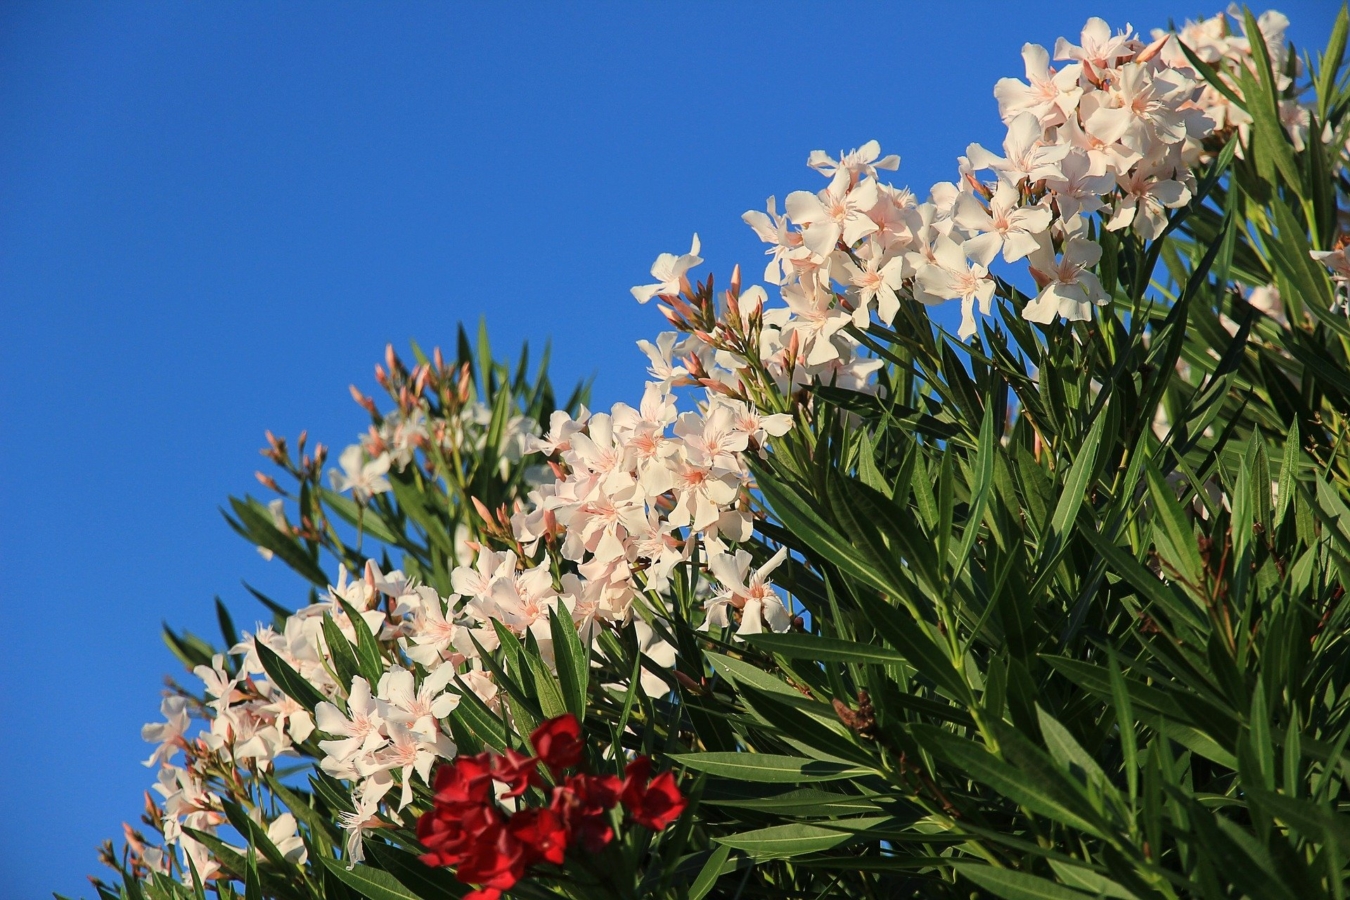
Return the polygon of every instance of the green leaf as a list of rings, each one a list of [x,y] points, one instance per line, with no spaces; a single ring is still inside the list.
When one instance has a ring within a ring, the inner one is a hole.
[[[930,593],[937,592],[943,582],[939,569],[939,556],[935,553],[932,540],[918,526],[913,516],[885,495],[852,478],[839,476],[827,478],[827,492],[831,508],[849,533],[855,556],[866,555],[873,571],[877,572],[889,587],[885,591],[892,596],[906,596],[909,585],[915,580]],[[939,536],[950,531],[939,526]],[[902,567],[901,558],[908,565]]]
[[[219,597],[214,597],[218,623],[221,630],[222,638],[227,649],[239,643],[239,637],[231,616],[227,608]]]
[[[956,862],[950,865],[960,874],[981,887],[1006,900],[1091,900],[1098,895],[1085,893],[1028,873],[974,863]]]
[[[1275,500],[1274,520],[1277,527],[1282,523],[1293,499],[1296,483],[1301,441],[1297,418],[1292,423],[1286,437]]]
[[[1198,586],[1203,565],[1200,557],[1197,540],[1190,523],[1171,489],[1158,469],[1151,462],[1146,465],[1146,475],[1154,508],[1156,526],[1161,528],[1171,552],[1166,555],[1166,560],[1189,585]]]
[[[1064,775],[1052,769],[1050,773],[1025,771],[1001,760],[978,744],[932,726],[917,724],[911,726],[912,733],[922,745],[968,775],[1035,813],[1104,839],[1108,830],[1087,802],[1064,779]]]
[[[1056,763],[1066,770],[1072,765],[1080,767],[1090,780],[1111,790],[1115,790],[1101,767],[1091,755],[1087,753],[1062,723],[1037,704],[1036,708],[1041,734],[1047,749]]]
[[[1118,546],[1091,526],[1085,526],[1078,531],[1105,560],[1113,573],[1121,577],[1138,591],[1144,600],[1159,607],[1173,617],[1188,623],[1194,628],[1203,629],[1207,624],[1204,617],[1184,594],[1159,578],[1125,548]]]
[[[338,836],[337,823],[318,811],[312,804],[309,796],[283,785],[274,770],[264,775],[268,787],[288,810],[301,822],[307,825],[315,838],[320,840],[327,838],[331,844]]]
[[[877,812],[880,807],[869,796],[844,794],[813,788],[799,788],[779,793],[750,797],[739,796],[727,797],[705,794],[701,802],[705,804],[755,811],[779,816],[798,817],[833,817]]]
[[[353,606],[342,598],[337,598],[357,637],[355,656],[360,673],[374,689],[386,669],[380,647],[374,635],[365,620]]]
[[[1138,762],[1137,757],[1137,739],[1134,714],[1129,692],[1122,674],[1117,657],[1113,651],[1109,658],[1109,670],[1118,730],[1121,737],[1121,746],[1128,783],[1129,794],[1132,799],[1137,797]]]
[[[537,643],[532,632],[526,632],[527,643],[523,658],[530,671],[541,712],[545,718],[554,718],[568,713],[568,706],[565,701],[558,680],[549,670],[542,658]],[[556,621],[556,616],[551,618]]]
[[[995,433],[995,406],[991,403],[986,405],[980,433],[973,475],[972,498],[963,533],[960,547],[956,551],[956,563],[958,567],[951,577],[953,581],[960,576],[961,568],[966,564],[979,533],[993,480],[995,459],[999,446]]]
[[[795,748],[816,758],[834,762],[848,762],[865,766],[876,765],[872,752],[856,743],[844,733],[842,725],[836,722],[827,724],[817,717],[809,716],[792,704],[783,702],[780,694],[761,691],[746,685],[742,690],[747,705],[765,721],[778,729]]]
[[[328,657],[340,686],[344,692],[350,691],[354,678],[363,676],[354,651],[347,638],[329,612],[324,612],[322,619],[321,628]],[[376,687],[373,682],[370,687]]]
[[[1236,757],[1208,734],[1198,728],[1171,720],[1166,718],[1162,723],[1162,731],[1167,737],[1193,752],[1235,772],[1238,766]],[[1131,691],[1135,686],[1131,685]]]
[[[722,846],[740,850],[755,859],[783,859],[831,849],[856,838],[855,834],[803,823],[793,823],[764,828],[716,838],[716,842]]]
[[[336,779],[321,770],[316,770],[310,774],[309,781],[313,794],[321,800],[331,813],[339,814],[355,812],[350,793],[346,787]]]
[[[866,619],[876,632],[899,651],[907,663],[929,678],[958,702],[973,703],[970,688],[952,663],[939,639],[931,633],[931,626],[916,620],[905,610],[896,609],[883,599],[865,591],[857,593],[858,603]]]
[[[1075,888],[1079,888],[1101,898],[1114,898],[1114,900],[1139,900],[1138,896],[1123,886],[1084,866],[1073,865],[1054,859],[1049,859],[1048,863],[1061,882]]]
[[[263,900],[263,892],[257,867],[256,848],[250,844],[247,852],[245,875],[245,900]]]
[[[343,861],[325,857],[320,857],[323,866],[339,880],[370,900],[423,900],[390,874],[368,866],[356,864],[349,870]]]
[[[763,691],[776,693],[786,697],[805,699],[800,693],[777,677],[747,662],[714,652],[708,652],[704,655],[715,672],[739,685],[750,685]]]
[[[284,693],[300,704],[311,713],[319,703],[325,702],[327,698],[316,688],[301,676],[284,660],[261,641],[255,641],[255,650],[264,669],[272,683]]]
[[[864,565],[852,544],[819,516],[797,489],[781,484],[773,474],[751,460],[751,465],[756,471],[756,481],[769,506],[791,533],[804,542],[815,552],[847,574],[886,593],[892,590],[888,581],[871,567]]]
[[[313,556],[303,548],[295,538],[281,532],[276,526],[266,508],[251,496],[243,500],[231,497],[229,501],[239,521],[236,521],[222,511],[228,523],[247,540],[271,551],[299,574],[320,588],[325,587],[330,583]]]
[[[1300,198],[1304,197],[1302,178],[1295,160],[1293,147],[1280,119],[1278,94],[1265,41],[1258,38],[1262,33],[1250,9],[1243,8],[1244,32],[1257,38],[1248,42],[1256,69],[1257,79],[1244,67],[1236,67],[1248,113],[1253,117],[1252,138],[1272,157],[1285,183]]]
[[[793,659],[806,659],[821,662],[837,662],[863,664],[872,663],[894,663],[906,661],[904,657],[897,652],[880,647],[866,645],[855,642],[808,634],[786,633],[782,634],[762,633],[745,636],[746,642],[752,646]]]
[[[398,508],[427,535],[428,542],[448,558],[454,559],[454,545],[446,526],[446,514],[439,506],[428,505],[429,495],[417,485],[418,476],[415,467],[410,467],[402,473],[391,471],[388,476]]]
[[[251,855],[254,850],[261,851],[264,857],[273,865],[284,871],[296,869],[294,865],[285,859],[268,835],[265,827],[252,820],[243,808],[227,798],[221,798],[222,806],[231,825],[246,839]]]
[[[1252,786],[1252,795],[1273,814],[1308,838],[1319,839],[1336,844],[1343,858],[1350,858],[1350,824],[1344,814],[1336,814],[1309,800],[1299,800]]]
[[[508,735],[501,719],[488,708],[472,689],[465,684],[462,679],[457,678],[456,683],[460,697],[460,702],[451,715],[473,735],[496,750],[501,751],[506,748]]]
[[[567,709],[581,720],[585,719],[590,672],[590,653],[588,648],[582,644],[576,626],[569,617],[555,615],[550,617],[550,627],[553,643],[558,679]]]
[[[744,752],[703,752],[695,753],[671,754],[669,758],[687,768],[716,776],[765,783],[796,783],[829,781],[856,777],[872,774],[871,769],[845,764],[781,755]]]
[[[728,860],[731,850],[730,845],[721,844],[714,851],[702,868],[691,885],[687,894],[687,900],[702,900],[712,889],[721,875],[734,868],[734,863],[728,866]]]
[[[1102,441],[1105,426],[1109,418],[1101,408],[1097,413],[1093,424],[1063,480],[1063,488],[1052,515],[1048,532],[1039,549],[1038,569],[1045,572],[1065,547],[1065,536],[1074,523],[1094,477],[1098,448]]]
[[[382,842],[367,839],[364,843],[367,856],[377,868],[391,875],[404,887],[423,900],[441,900],[446,897],[457,898],[469,892],[469,887],[452,876],[448,869],[429,866],[412,853]]]
[[[359,527],[364,534],[392,546],[400,546],[404,543],[385,522],[373,507],[359,505],[353,500],[323,486],[319,486],[319,495],[323,503],[336,513],[339,518],[355,527]]]

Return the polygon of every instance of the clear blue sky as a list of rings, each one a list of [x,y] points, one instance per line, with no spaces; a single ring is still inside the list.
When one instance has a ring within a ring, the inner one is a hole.
[[[229,494],[254,490],[263,430],[310,435],[341,448],[363,423],[345,386],[372,388],[371,368],[387,342],[451,343],[456,322],[485,316],[500,348],[554,338],[555,380],[566,383],[595,372],[598,403],[639,397],[645,362],[632,343],[659,330],[661,319],[628,296],[659,251],[684,251],[694,230],[719,277],[737,260],[761,273],[761,247],[738,217],[771,195],[824,185],[803,163],[809,150],[851,148],[873,137],[904,159],[897,181],[921,188],[954,174],[954,158],[972,139],[996,145],[1000,135],[991,88],[1000,75],[1021,75],[1020,44],[1075,33],[1089,14],[1145,29],[1209,9],[1155,2],[731,4],[515,4],[7,3],[0,6],[0,314],[3,318],[0,557],[5,630],[0,669],[0,899],[89,894],[83,875],[98,870],[94,846],[137,817],[152,776],[138,728],[156,717],[161,679],[177,665],[158,638],[160,620],[213,635],[212,595],[225,597],[245,625],[257,611],[239,585],[243,577],[296,604],[298,583],[228,532],[216,509]],[[1330,0],[1284,3],[1296,41],[1324,41],[1336,8]]]

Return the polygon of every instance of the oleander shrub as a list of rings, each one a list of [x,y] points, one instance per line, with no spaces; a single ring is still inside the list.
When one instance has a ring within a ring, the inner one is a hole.
[[[146,726],[159,776],[142,826],[103,854],[119,877],[96,887],[103,900],[537,898],[1239,898],[1344,897],[1350,854],[1350,603],[1350,321],[1347,317],[1350,94],[1344,8],[1323,53],[1299,55],[1286,41],[1284,16],[1235,11],[1141,38],[1090,19],[1080,37],[1024,47],[1025,74],[994,87],[1008,136],[1000,149],[971,145],[950,181],[917,194],[886,181],[899,162],[871,142],[836,159],[818,150],[807,161],[827,182],[743,216],[768,246],[763,279],[698,277],[699,249],[660,255],[635,299],[655,302],[671,329],[643,345],[652,379],[626,403],[588,411],[584,385],[560,403],[543,370],[495,361],[486,337],[376,367],[387,401],[357,395],[370,428],[333,462],[324,447],[269,437],[268,498],[232,498],[225,514],[234,530],[309,586],[250,611],[245,629],[220,605],[221,644],[168,630],[166,640],[195,676],[164,700],[165,722]],[[930,319],[929,307],[960,301],[956,335]]]

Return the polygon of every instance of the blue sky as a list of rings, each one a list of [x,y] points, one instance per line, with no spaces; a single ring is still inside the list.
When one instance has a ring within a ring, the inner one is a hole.
[[[299,604],[299,583],[231,534],[216,510],[229,494],[253,490],[264,428],[344,446],[363,426],[346,385],[373,390],[372,368],[387,342],[452,345],[455,323],[485,316],[498,348],[554,340],[554,380],[566,384],[594,373],[598,405],[639,397],[645,362],[633,343],[660,330],[661,318],[629,297],[659,251],[683,252],[698,230],[710,268],[723,278],[737,260],[757,277],[763,249],[738,217],[770,196],[824,185],[803,163],[810,149],[841,150],[874,138],[904,159],[896,181],[920,188],[949,177],[968,141],[1000,141],[992,85],[1001,75],[1021,75],[1020,44],[1075,33],[1089,14],[1146,29],[1207,10],[1161,3],[705,4],[65,4],[9,2],[0,7],[0,313],[3,317],[0,558],[7,628],[0,677],[0,899],[89,894],[97,843],[137,818],[151,775],[138,728],[156,717],[162,678],[177,666],[158,636],[161,621],[214,635],[213,595],[224,597],[243,626],[257,614],[239,579]],[[1330,0],[1284,3],[1296,42],[1324,42],[1336,8]]]

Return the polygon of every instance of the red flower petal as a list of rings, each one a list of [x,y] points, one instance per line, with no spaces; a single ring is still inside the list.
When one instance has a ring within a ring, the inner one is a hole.
[[[552,809],[531,809],[519,811],[508,820],[507,828],[516,839],[526,846],[529,863],[548,862],[557,865],[562,865],[569,836],[562,820]]]
[[[512,797],[520,796],[532,785],[543,785],[537,769],[538,758],[526,756],[512,749],[507,749],[504,756],[498,756],[493,759],[491,770],[492,778],[510,786],[505,796]]]
[[[663,829],[678,819],[688,804],[670,772],[661,773],[648,783],[652,763],[648,757],[638,757],[626,767],[621,796],[622,803],[636,823],[656,831]]]
[[[539,758],[552,769],[556,771],[578,765],[581,760],[584,745],[580,739],[581,731],[580,723],[574,714],[569,713],[546,721],[531,733],[530,740]]]

